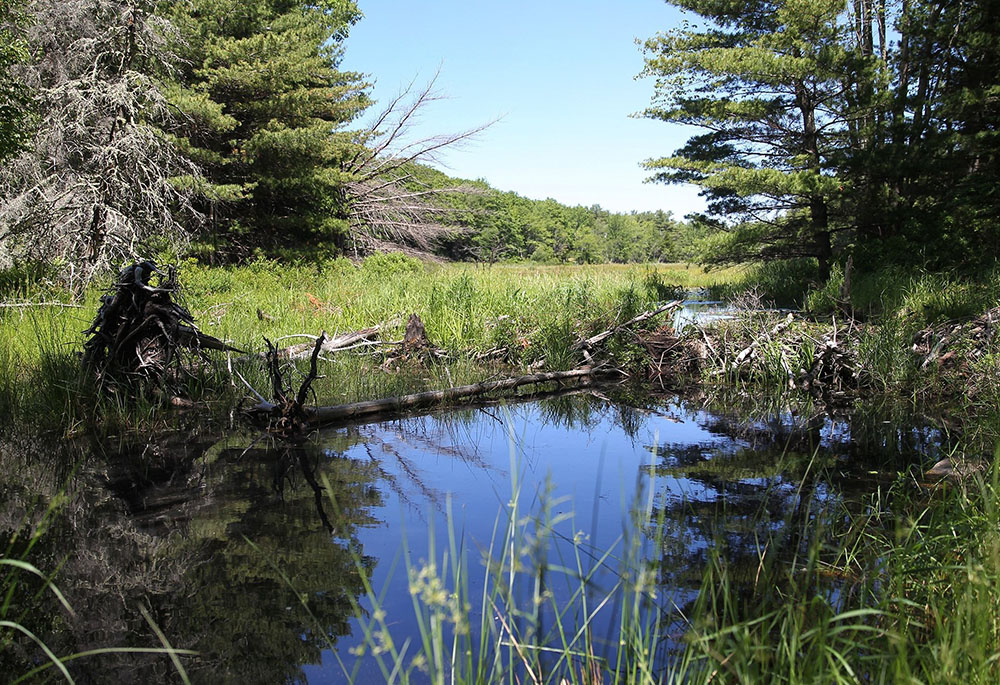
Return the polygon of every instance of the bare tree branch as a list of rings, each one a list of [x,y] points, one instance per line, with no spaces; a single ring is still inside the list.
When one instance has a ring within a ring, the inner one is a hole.
[[[432,136],[411,140],[408,136],[422,111],[430,104],[443,98],[435,88],[438,73],[415,95],[412,82],[377,115],[371,125],[359,134],[359,141],[362,145],[357,154],[343,166],[349,177],[346,187],[349,220],[355,252],[366,252],[391,246],[430,251],[437,240],[456,231],[456,227],[440,223],[443,215],[457,211],[434,202],[459,193],[482,193],[480,189],[465,184],[440,188],[431,187],[416,180],[411,170],[413,165],[439,161],[437,153],[444,149],[457,147],[469,141],[492,125],[494,121],[457,133]]]
[[[198,170],[181,156],[161,127],[172,116],[157,82],[142,65],[168,65],[172,60],[164,45],[172,27],[154,14],[152,0],[35,0],[31,7],[33,19],[28,38],[35,62],[24,70],[23,78],[37,96],[41,119],[34,146],[0,171],[0,244],[12,258],[60,259],[79,267],[85,277],[116,262],[133,259],[153,236],[166,236],[177,242],[189,235],[179,216],[193,223],[201,219],[190,203],[190,195],[178,178],[198,178]]]

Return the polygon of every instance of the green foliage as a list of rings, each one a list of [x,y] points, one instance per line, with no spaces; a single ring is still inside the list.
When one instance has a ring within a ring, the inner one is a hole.
[[[815,256],[823,273],[830,266],[833,211],[844,186],[830,171],[834,167],[842,145],[837,136],[854,115],[841,100],[843,75],[857,70],[860,58],[843,43],[849,29],[842,19],[844,0],[770,2],[762,0],[746,3],[738,9],[726,3],[677,0],[674,4],[697,13],[703,22],[660,34],[646,42],[646,74],[656,78],[656,93],[645,117],[697,126],[707,130],[671,156],[645,162],[655,180],[672,183],[696,183],[704,189],[710,213],[747,221],[779,212],[766,228],[760,224],[755,234],[738,236],[737,243],[762,255],[770,249],[782,256]]]
[[[23,12],[25,5],[24,0],[0,0],[0,163],[23,148],[30,139],[31,117],[31,93],[23,82],[10,72],[14,66],[26,63],[29,58],[26,43],[20,35],[24,21]]]
[[[737,279],[712,289],[712,296],[716,299],[732,299],[740,293],[753,289],[763,301],[783,307],[802,307],[810,290],[823,281],[819,280],[819,272],[815,258],[757,262],[741,273]]]
[[[412,274],[424,271],[424,265],[420,260],[402,253],[376,253],[366,258],[362,263],[361,268],[363,272],[374,277],[386,278],[402,274]]]
[[[813,257],[819,261],[819,278],[826,279],[835,254],[853,253],[858,271],[873,271],[889,263],[936,269],[954,265],[993,263],[998,201],[995,185],[1000,148],[996,92],[1000,92],[1000,49],[994,39],[1000,18],[988,3],[943,3],[919,0],[894,5],[866,0],[759,0],[738,4],[701,0],[677,0],[671,3],[696,14],[699,19],[646,41],[646,75],[656,78],[654,98],[645,116],[704,128],[670,156],[646,161],[655,181],[698,184],[709,202],[709,216],[695,220],[717,234],[703,245],[702,259],[719,263]]]
[[[202,167],[207,182],[199,187],[205,211],[212,217],[204,242],[212,246],[211,256],[222,253],[244,257],[256,248],[271,254],[299,250],[334,252],[346,243],[345,185],[349,179],[341,170],[344,162],[356,153],[358,144],[344,128],[369,104],[362,76],[337,70],[342,42],[350,26],[361,16],[357,6],[348,0],[308,3],[279,0],[202,0],[165,5],[164,10],[180,31],[179,49],[187,67],[177,76],[170,92],[172,103],[187,115],[187,125],[174,131],[179,146]]]

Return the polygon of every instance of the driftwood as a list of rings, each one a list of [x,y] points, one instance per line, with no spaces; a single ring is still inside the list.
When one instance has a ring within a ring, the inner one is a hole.
[[[479,397],[491,393],[544,383],[573,381],[586,382],[596,373],[593,367],[582,367],[571,371],[538,373],[492,381],[376,400],[334,406],[308,407],[262,401],[247,412],[255,421],[272,426],[287,426],[288,422],[276,424],[289,414],[290,406],[294,415],[294,420],[300,423],[299,430],[305,427],[314,427],[347,420],[397,414],[434,405],[466,398]],[[306,381],[316,376],[314,367]]]
[[[380,330],[381,326],[376,326],[329,337],[324,330],[317,339],[323,339],[320,349],[320,354],[333,352],[363,346],[380,344],[375,338]],[[278,358],[284,360],[304,359],[310,356],[316,346],[314,342],[293,345],[276,351]]]
[[[268,406],[267,412],[257,412],[257,417],[266,423],[267,432],[289,442],[298,442],[305,438],[308,426],[305,403],[313,381],[317,379],[317,360],[326,338],[322,335],[314,342],[310,362],[310,370],[296,393],[286,381],[280,366],[279,350],[266,337],[268,369],[272,386],[273,402],[267,402],[261,395],[251,388],[260,400],[260,406]]]
[[[0,303],[0,308],[20,308],[43,307],[81,308],[82,308],[82,305],[57,302],[13,302],[11,303]]]
[[[385,330],[397,325],[400,321],[399,317],[373,326],[336,335],[330,336],[323,330],[320,335],[324,340],[319,354],[325,354],[364,347],[373,347],[383,345],[400,345],[404,341],[378,341],[378,335]],[[277,350],[278,358],[282,360],[307,359],[312,354],[314,347],[314,342],[293,345]],[[285,336],[289,337],[307,337],[315,341],[318,337],[305,334],[301,334],[297,336]],[[259,357],[267,359],[269,352],[264,352]]]
[[[650,310],[642,313],[623,323],[596,335],[581,341],[574,345],[575,350],[587,350],[596,346],[620,331],[628,329],[638,324],[646,321],[664,312],[681,307],[684,303],[680,300],[675,300],[661,306],[654,310]]]
[[[966,366],[970,362],[990,353],[1000,327],[1000,307],[996,307],[973,319],[962,322],[950,322],[922,329],[915,335],[912,347],[912,353],[920,358],[920,369],[925,370],[932,367],[947,368]]]

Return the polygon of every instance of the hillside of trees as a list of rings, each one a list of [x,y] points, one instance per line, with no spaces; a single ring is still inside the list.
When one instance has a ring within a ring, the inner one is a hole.
[[[441,238],[439,248],[441,254],[453,259],[490,262],[503,261],[530,261],[542,263],[623,263],[685,261],[695,257],[700,239],[696,226],[663,211],[614,213],[595,205],[589,207],[564,205],[553,199],[533,200],[513,192],[494,189],[483,179],[471,181],[452,178],[429,166],[412,168],[414,188],[461,189],[460,192],[446,192],[435,198],[436,205],[445,210],[438,218],[441,224],[455,229]]]

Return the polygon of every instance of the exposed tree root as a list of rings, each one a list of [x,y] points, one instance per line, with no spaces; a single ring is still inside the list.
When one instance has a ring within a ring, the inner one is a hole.
[[[199,331],[190,312],[175,300],[179,290],[175,269],[169,266],[166,273],[157,269],[153,262],[147,261],[130,266],[122,271],[108,294],[102,297],[102,304],[92,324],[85,334],[90,336],[84,345],[83,365],[103,382],[140,381],[164,381],[170,373],[177,375],[183,368],[182,352],[186,350],[197,356],[205,349],[241,351],[217,339]],[[154,275],[159,279],[156,286],[150,284]]]

